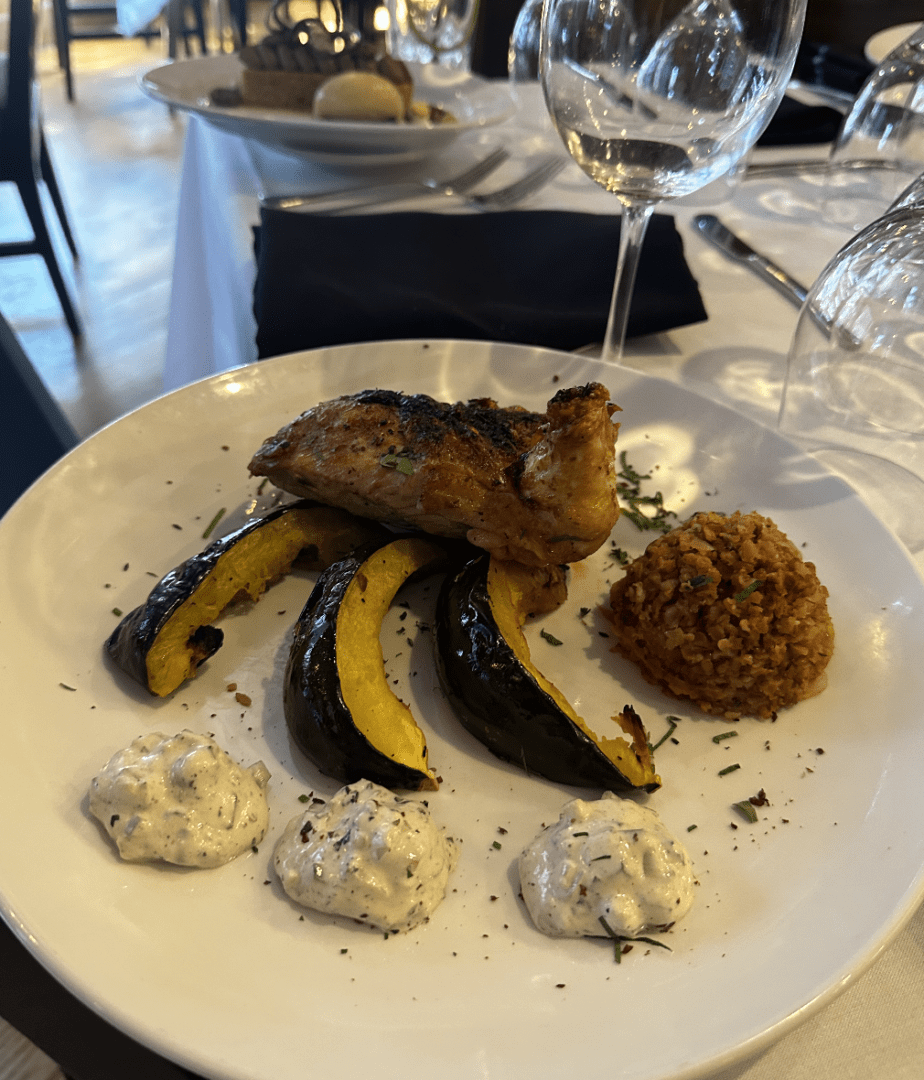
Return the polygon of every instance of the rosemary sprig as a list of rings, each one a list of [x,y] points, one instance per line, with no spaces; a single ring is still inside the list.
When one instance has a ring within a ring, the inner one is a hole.
[[[657,491],[654,495],[645,495],[642,491],[642,482],[651,479],[651,474],[639,474],[628,462],[626,452],[622,451],[620,455],[620,469],[617,475],[617,491],[623,503],[622,512],[641,531],[656,530],[668,533],[672,527],[669,519],[678,517],[676,513],[665,508],[662,493]],[[654,507],[655,514],[643,513],[639,507]]]
[[[673,716],[669,716],[666,718],[670,726],[656,744],[649,743],[650,752],[654,753],[666,740],[672,736],[677,727],[678,718]]]
[[[763,584],[761,580],[754,580],[749,585],[734,596],[734,600],[739,603],[744,601],[746,599],[757,589]]]
[[[205,530],[202,535],[202,539],[208,539],[212,532],[226,512],[226,508],[222,507],[217,512]]]
[[[604,917],[600,915],[599,920],[607,936],[613,940],[615,949],[615,960],[617,964],[621,962],[622,946],[627,943],[641,942],[663,948],[669,951],[673,951],[665,943],[649,937],[630,937],[616,933],[609,925]]]

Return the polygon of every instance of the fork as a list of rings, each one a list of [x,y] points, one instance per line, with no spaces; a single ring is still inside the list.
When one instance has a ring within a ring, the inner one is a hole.
[[[447,196],[465,194],[494,171],[509,158],[509,151],[500,146],[482,159],[455,176],[447,179],[428,178],[422,180],[355,189],[283,196],[261,196],[261,203],[268,208],[323,213],[336,213],[342,210],[381,205],[431,194]],[[346,202],[346,204],[332,208],[316,208],[316,204],[330,201]]]
[[[465,198],[469,205],[479,209],[503,209],[517,204],[549,182],[565,167],[567,161],[559,157],[551,157],[545,159],[518,180],[506,186],[487,193],[471,195]]]

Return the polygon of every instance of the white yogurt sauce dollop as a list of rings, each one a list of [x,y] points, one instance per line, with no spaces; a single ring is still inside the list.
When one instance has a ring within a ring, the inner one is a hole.
[[[160,860],[181,866],[214,867],[225,863],[258,844],[266,833],[269,818],[266,788],[270,775],[261,761],[245,769],[235,762],[211,737],[185,731],[172,737],[157,732],[137,738],[126,748],[116,753],[90,784],[89,806],[116,844],[122,858],[128,861]]]
[[[364,780],[343,787],[327,803],[318,802],[288,824],[275,849],[275,867],[285,892],[298,904],[325,913],[349,917],[386,931],[407,930],[426,921],[445,896],[448,879],[457,859],[458,845],[435,824],[425,802],[400,797],[370,781]]]
[[[688,913],[694,899],[694,871],[687,851],[667,830],[653,810],[607,792],[598,801],[573,800],[564,806],[558,822],[548,827],[520,854],[519,865],[522,896],[538,930],[555,937],[605,936],[602,918],[613,933],[631,937],[672,924]]]

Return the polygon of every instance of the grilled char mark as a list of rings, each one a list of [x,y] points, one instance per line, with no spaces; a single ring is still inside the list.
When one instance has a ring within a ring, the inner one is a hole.
[[[429,445],[441,445],[448,435],[455,436],[464,441],[483,440],[494,451],[510,454],[521,454],[536,442],[547,419],[545,415],[530,412],[521,408],[500,408],[490,398],[473,399],[466,403],[445,404],[423,394],[407,395],[395,391],[372,389],[355,394],[353,400],[356,406],[377,406],[393,411],[395,415],[395,436],[402,438],[406,450],[424,452]]]

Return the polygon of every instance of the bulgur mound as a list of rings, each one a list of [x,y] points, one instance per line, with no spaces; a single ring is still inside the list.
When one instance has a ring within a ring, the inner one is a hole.
[[[611,588],[609,617],[618,636],[614,650],[637,664],[646,679],[677,698],[692,700],[704,712],[734,719],[743,715],[770,718],[780,709],[820,692],[826,684],[824,672],[833,650],[834,634],[826,603],[828,590],[820,584],[813,563],[805,562],[797,548],[771,520],[756,513],[726,515],[702,512],[652,543]]]

